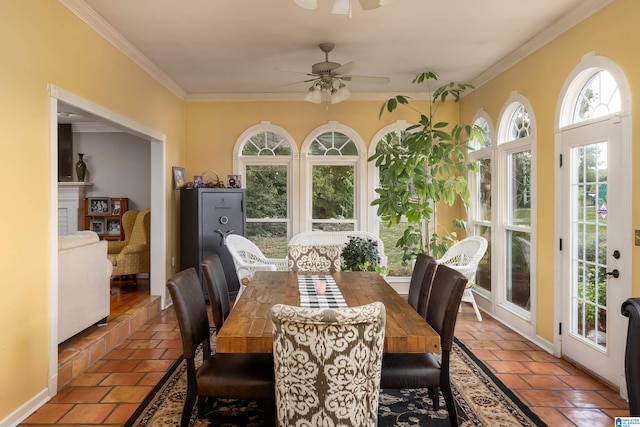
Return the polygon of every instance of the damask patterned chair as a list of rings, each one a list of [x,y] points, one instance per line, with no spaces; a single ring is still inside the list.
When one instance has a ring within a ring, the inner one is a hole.
[[[112,262],[113,268],[112,276],[135,275],[141,273],[150,273],[150,209],[143,210],[132,210],[124,213],[122,219],[125,236],[125,241],[108,241],[108,258]]]
[[[378,302],[358,307],[334,309],[303,308],[277,304],[272,307],[271,314],[273,329],[273,349],[275,373],[277,419],[281,427],[300,426],[376,426],[380,385],[380,373],[384,340],[386,314],[384,304]]]
[[[187,391],[180,426],[188,427],[196,399],[198,403],[198,417],[204,418],[207,397],[229,398],[262,401],[265,405],[266,425],[273,421],[274,384],[272,356],[267,353],[218,353],[212,354],[211,349],[209,321],[204,297],[200,281],[194,267],[178,273],[168,280],[167,286],[174,305],[183,345],[183,352],[187,367]],[[195,363],[199,348],[202,354],[202,364]],[[212,310],[221,310],[220,305],[212,304]],[[217,318],[224,319],[224,315]]]
[[[290,271],[305,272],[327,272],[325,273],[340,271],[341,261],[342,246],[338,245],[290,245],[288,247],[288,267]]]

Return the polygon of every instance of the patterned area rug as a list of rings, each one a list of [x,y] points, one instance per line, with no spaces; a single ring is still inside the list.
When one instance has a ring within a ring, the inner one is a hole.
[[[451,374],[454,397],[457,405],[459,425],[464,427],[477,426],[546,426],[543,422],[510,391],[460,342],[456,340],[451,360]],[[186,364],[181,357],[173,366],[126,423],[124,427],[138,427],[179,426],[186,389]],[[433,411],[431,400],[426,389],[410,390],[385,390],[380,395],[378,425],[382,427],[399,426],[405,427],[416,426],[448,426],[449,422],[444,399],[440,394],[440,411]],[[250,427],[265,426],[262,409],[256,402],[231,399],[215,399],[212,403],[212,410],[202,419],[197,419],[195,407],[190,426]],[[215,346],[215,334],[212,338],[212,346]]]

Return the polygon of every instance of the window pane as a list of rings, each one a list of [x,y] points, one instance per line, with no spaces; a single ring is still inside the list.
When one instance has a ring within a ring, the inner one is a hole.
[[[529,136],[530,134],[530,121],[528,113],[523,105],[520,105],[515,111],[510,120],[508,130],[507,141],[512,141]]]
[[[484,226],[475,226],[475,234],[479,236],[483,237],[487,240],[488,244],[487,250],[484,256],[480,261],[476,275],[476,285],[490,292],[492,288],[491,285],[491,248],[492,244],[491,239],[491,227],[482,225]]]
[[[347,136],[339,132],[327,132],[317,137],[310,145],[308,154],[315,156],[331,156],[354,155],[358,155],[358,151],[354,142]]]
[[[312,170],[312,219],[354,219],[355,202],[354,191],[355,186],[354,179],[354,167],[350,165],[343,166],[333,165],[313,165]]]
[[[403,252],[401,248],[396,247],[396,243],[404,233],[407,225],[406,223],[394,224],[389,227],[386,223],[379,223],[379,234],[385,249],[385,254],[388,258],[388,276],[410,276],[412,273],[411,265],[403,266],[402,261]]]
[[[531,151],[524,151],[509,155],[510,181],[509,197],[510,219],[512,225],[531,225],[531,184],[530,180],[531,172]]]
[[[287,254],[287,222],[274,223],[256,222],[248,222],[246,226],[248,238],[257,245],[266,257],[277,258],[285,258]]]
[[[272,166],[246,165],[247,211],[247,218],[287,218],[287,167],[283,165]]]
[[[477,162],[478,166],[477,179],[476,177],[477,187],[476,191],[477,197],[477,204],[478,208],[477,210],[478,220],[485,220],[489,221],[492,219],[491,210],[491,190],[492,186],[491,165],[491,159],[482,159]]]
[[[291,155],[291,149],[288,142],[281,136],[272,132],[261,132],[248,139],[243,147],[242,154],[244,156],[263,156],[286,155]]]
[[[577,123],[594,118],[599,117],[621,111],[621,102],[619,89],[612,75],[607,70],[602,70],[593,75],[582,88],[579,95],[574,108],[573,123]]]
[[[507,230],[506,234],[507,238],[507,269],[506,274],[507,278],[506,295],[506,300],[524,309],[529,310],[530,302],[530,273],[529,269],[530,257],[530,237],[529,233],[511,231]]]
[[[476,149],[486,148],[491,146],[492,138],[490,131],[489,123],[483,118],[478,118],[474,123],[474,125],[479,127],[482,131],[482,141],[475,138],[469,142],[471,146]]]

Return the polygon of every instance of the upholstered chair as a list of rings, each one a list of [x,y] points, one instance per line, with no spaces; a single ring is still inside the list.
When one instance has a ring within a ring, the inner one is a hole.
[[[437,265],[436,260],[432,257],[423,253],[417,255],[413,271],[411,276],[407,300],[410,306],[414,308],[421,316],[425,316],[427,308],[427,304],[432,282]]]
[[[458,425],[457,413],[451,387],[449,367],[455,327],[460,303],[468,280],[463,274],[445,265],[438,265],[431,287],[426,316],[426,320],[440,336],[441,344],[441,361],[439,362],[433,353],[385,353],[383,359],[381,381],[381,388],[400,389],[407,389],[428,388],[434,404],[434,411],[439,409],[438,395],[436,391],[441,388],[449,414],[450,423],[453,427]]]
[[[376,426],[380,385],[380,374],[386,316],[385,307],[382,303],[377,302],[363,306],[335,309],[304,308],[278,304],[273,306],[270,313],[273,327],[273,349],[275,373],[277,419],[281,427],[300,426]]]
[[[630,413],[630,417],[640,417],[640,298],[629,298],[623,304],[621,310],[623,315],[629,318],[626,346],[625,359],[625,373]]]
[[[108,258],[112,262],[113,268],[112,276],[135,275],[141,273],[150,273],[150,209],[143,210],[132,210],[124,213],[122,219],[122,226],[124,227],[125,241],[112,241],[108,242]]]
[[[326,273],[340,271],[342,246],[338,245],[290,245],[288,247],[288,266],[290,271],[309,272],[324,272]]]
[[[167,286],[174,305],[183,344],[183,352],[187,367],[187,391],[181,419],[181,427],[188,427],[196,399],[198,403],[198,417],[204,418],[207,397],[229,398],[261,401],[265,403],[266,425],[270,425],[273,421],[274,383],[273,374],[273,360],[270,354],[224,353],[212,353],[211,348],[209,323],[204,296],[199,278],[193,267],[178,273],[168,280]],[[212,310],[221,310],[220,305],[212,304]],[[201,351],[201,364],[198,356]]]

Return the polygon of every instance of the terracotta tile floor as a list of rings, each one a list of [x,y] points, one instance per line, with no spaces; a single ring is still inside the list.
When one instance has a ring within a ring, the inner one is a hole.
[[[555,358],[508,329],[485,314],[482,322],[477,322],[473,312],[468,304],[464,304],[456,328],[456,336],[462,341],[526,404],[550,426],[613,426],[613,416],[628,416],[628,405],[616,392],[564,361]],[[70,426],[114,426],[124,424],[147,394],[181,353],[181,342],[174,312],[172,308],[159,313],[87,370],[61,389],[54,398],[25,420],[23,426],[61,425]]]

